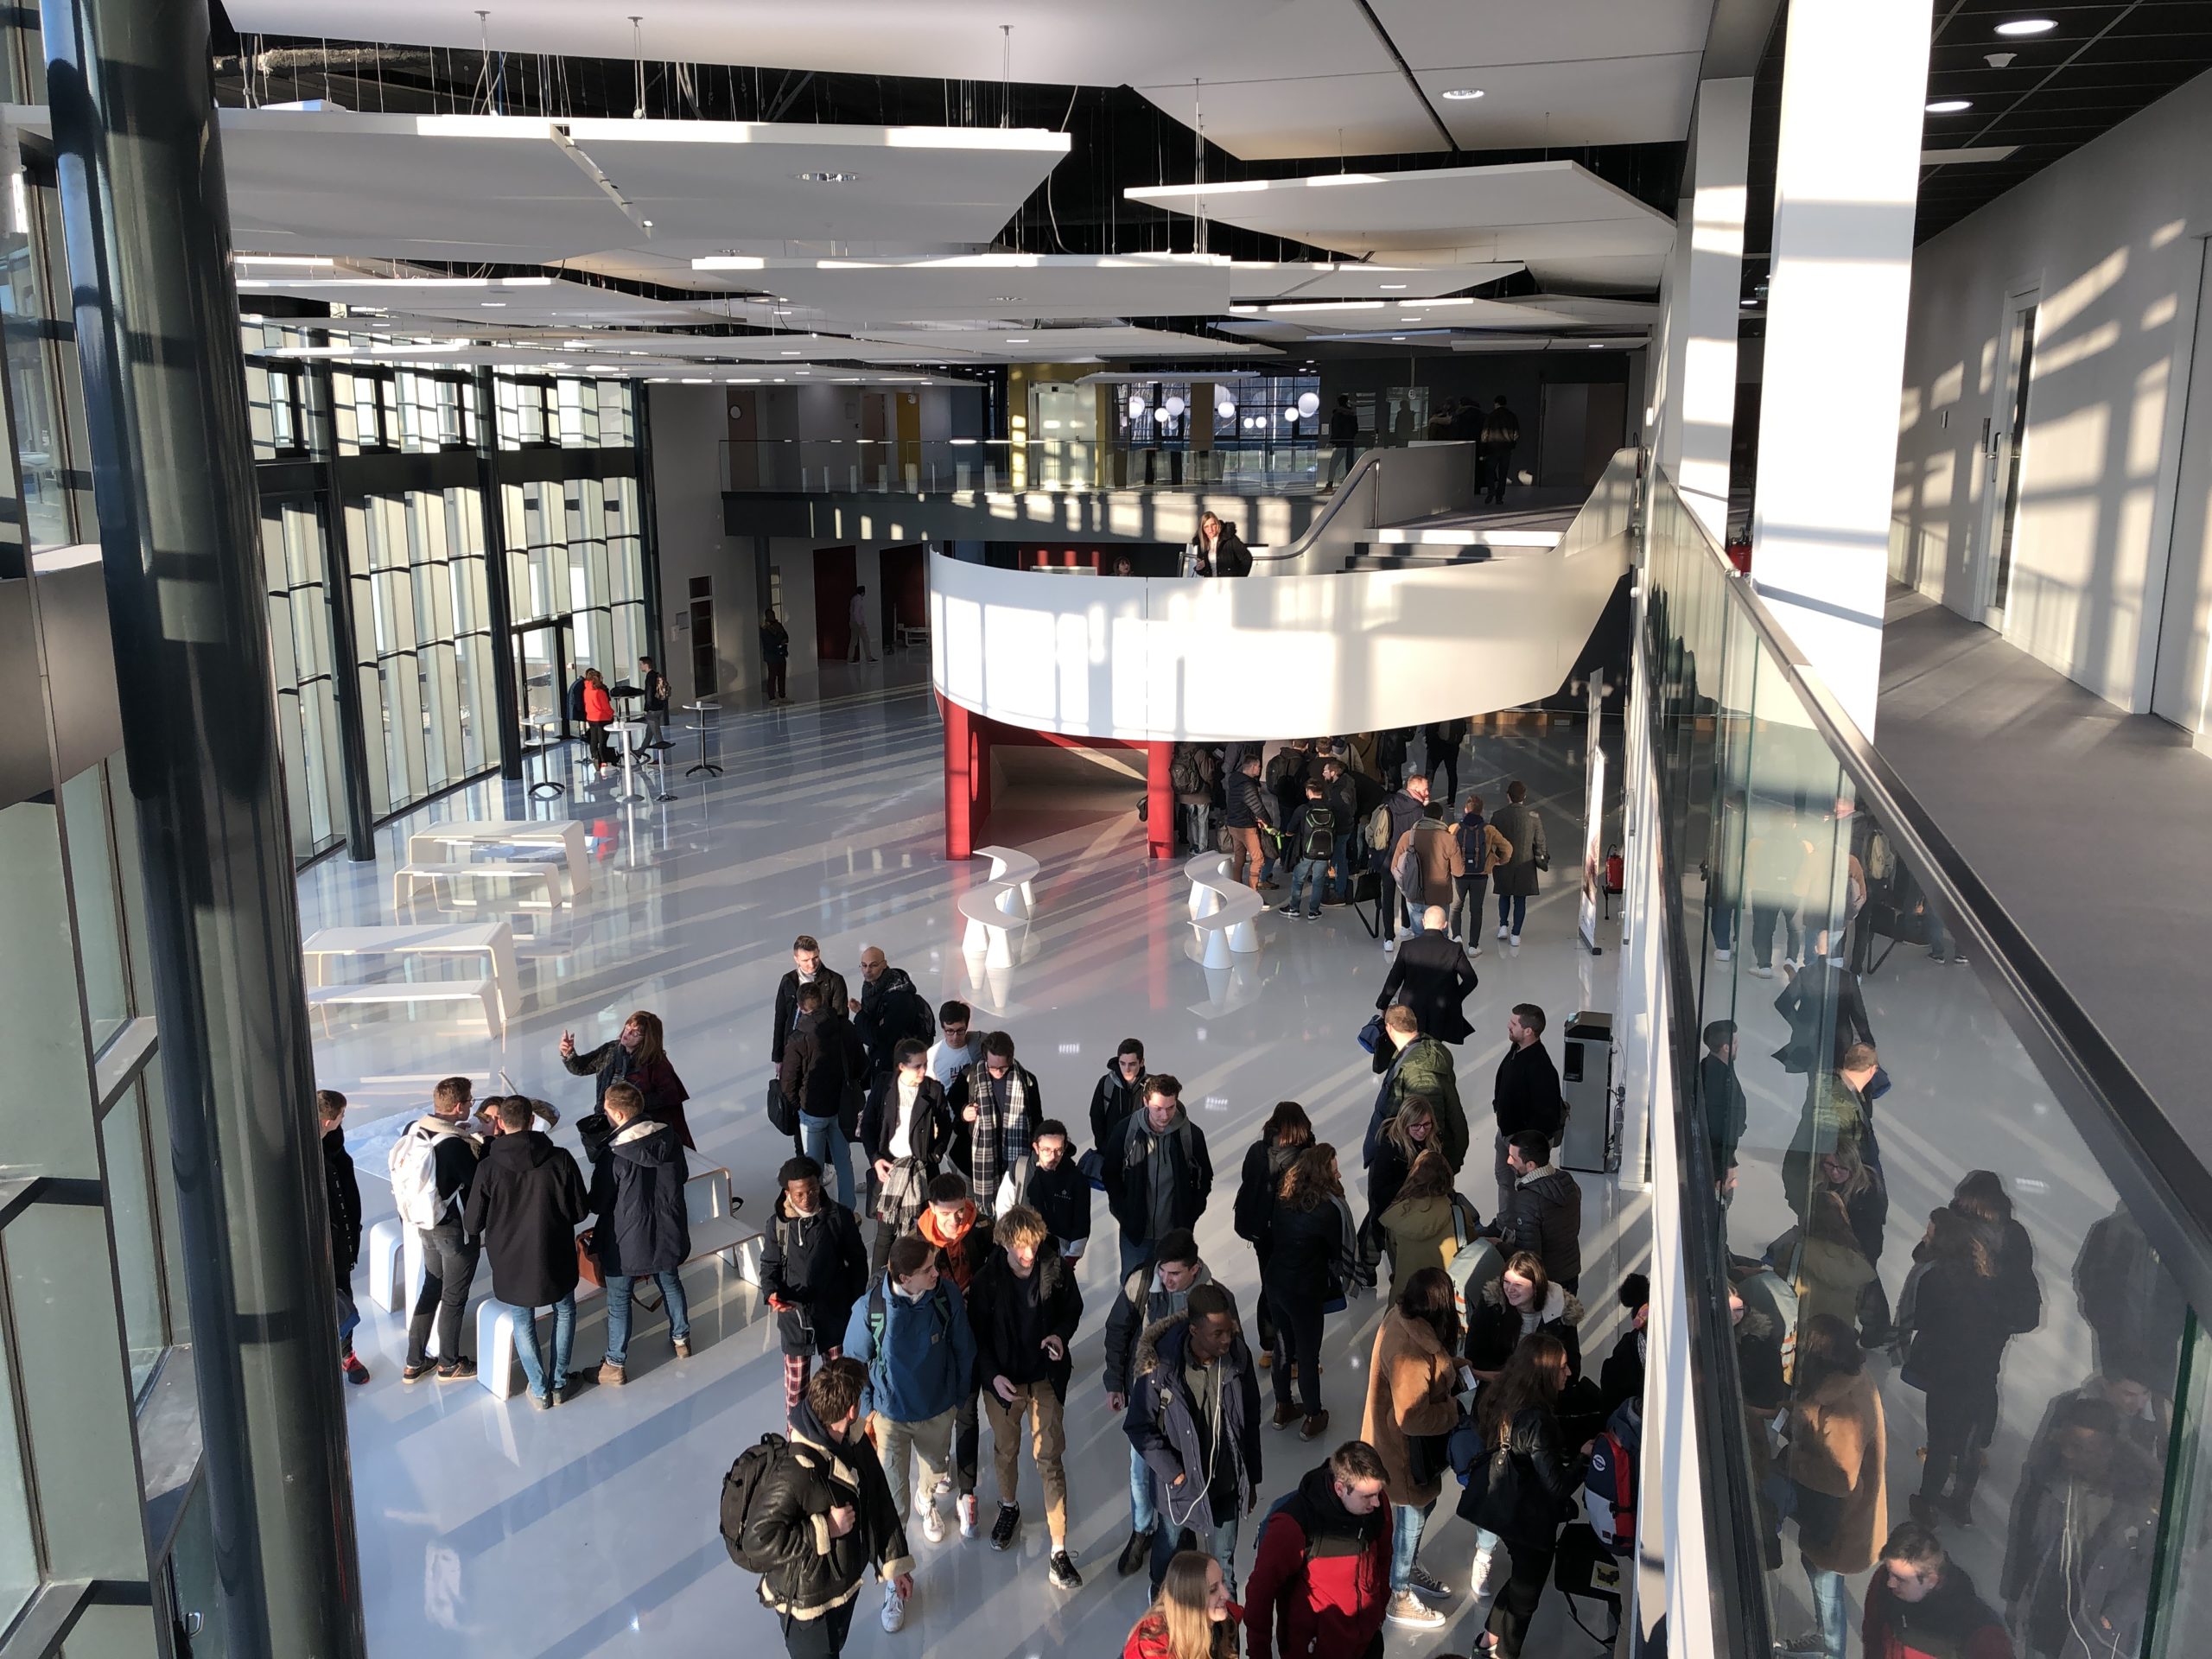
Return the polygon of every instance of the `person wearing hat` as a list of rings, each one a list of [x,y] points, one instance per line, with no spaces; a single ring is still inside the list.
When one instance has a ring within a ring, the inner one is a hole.
[[[869,1255],[853,1211],[826,1198],[822,1187],[823,1166],[813,1159],[801,1155],[787,1160],[778,1173],[780,1192],[763,1245],[760,1283],[777,1317],[784,1362],[787,1416],[798,1407],[815,1357],[828,1360],[840,1357],[853,1306],[868,1289]]]

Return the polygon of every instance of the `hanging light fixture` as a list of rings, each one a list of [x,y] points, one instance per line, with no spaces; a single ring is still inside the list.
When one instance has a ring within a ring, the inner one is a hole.
[[[1299,415],[1303,417],[1310,418],[1315,415],[1319,406],[1319,399],[1316,393],[1309,391],[1300,395],[1296,403],[1296,408]]]

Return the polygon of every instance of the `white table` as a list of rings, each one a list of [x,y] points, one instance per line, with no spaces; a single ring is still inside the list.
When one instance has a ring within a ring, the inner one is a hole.
[[[619,740],[621,754],[622,790],[614,798],[618,804],[634,804],[646,799],[635,790],[634,760],[637,750],[642,746],[645,728],[642,723],[625,721],[610,725],[608,735]]]
[[[541,715],[530,718],[525,722],[539,733],[538,751],[541,762],[541,779],[531,785],[528,791],[532,798],[565,793],[568,785],[552,777],[553,756],[559,743],[563,721],[559,715]]]
[[[324,959],[385,955],[477,955],[488,958],[491,976],[498,990],[503,1020],[512,1020],[518,1009],[520,991],[514,935],[509,923],[502,922],[334,927],[320,930],[304,940],[301,952],[317,987],[324,985]]]
[[[707,760],[707,736],[710,728],[706,719],[707,714],[718,712],[719,705],[715,701],[703,699],[683,705],[683,709],[699,716],[696,728],[700,735],[700,761],[686,770],[685,777],[703,772],[714,776],[721,775],[724,769]]]
[[[450,820],[435,823],[408,836],[408,861],[436,861],[434,849],[439,846],[530,845],[559,845],[564,849],[571,895],[579,899],[590,889],[591,874],[584,824],[575,820]]]

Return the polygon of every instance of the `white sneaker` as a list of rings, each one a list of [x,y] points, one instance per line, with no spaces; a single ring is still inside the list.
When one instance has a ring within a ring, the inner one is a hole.
[[[1486,1593],[1487,1581],[1491,1565],[1491,1554],[1490,1550],[1478,1548],[1473,1556],[1471,1570],[1469,1599],[1473,1601],[1479,1601]]]
[[[949,1473],[939,1475],[932,1490],[932,1497],[941,1497],[950,1492],[952,1485],[951,1477]]]
[[[882,1626],[887,1632],[898,1633],[903,1627],[906,1616],[906,1602],[895,1582],[885,1584],[883,1603],[880,1615]]]
[[[965,1540],[972,1540],[978,1535],[977,1518],[978,1499],[972,1493],[959,1498],[957,1506],[961,1535]]]
[[[1483,948],[1478,943],[1467,946],[1467,953],[1470,958],[1479,957],[1483,953]]]
[[[1422,1629],[1440,1629],[1448,1622],[1445,1614],[1429,1606],[1411,1591],[1397,1592],[1391,1597],[1386,1616],[1390,1623]]]
[[[1509,938],[1509,927],[1502,923],[1497,928],[1496,937],[1500,939],[1505,939]]]
[[[1720,962],[1726,962],[1731,960],[1731,950],[1729,947],[1716,947],[1713,953],[1714,960]]]
[[[1751,976],[1764,979],[1771,979],[1776,976],[1773,968],[1754,963],[1748,970]]]
[[[941,1543],[945,1536],[944,1519],[933,1500],[925,1508],[921,1521],[921,1529],[924,1538],[932,1545]]]
[[[1396,941],[1395,938],[1385,938],[1382,943],[1382,948],[1385,953],[1391,953],[1395,951]]]
[[[1510,943],[1512,947],[1516,948],[1519,947],[1522,942],[1521,937],[1517,932],[1510,935]]]

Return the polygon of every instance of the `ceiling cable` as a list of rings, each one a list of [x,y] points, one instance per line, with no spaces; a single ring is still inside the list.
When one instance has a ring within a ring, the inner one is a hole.
[[[480,81],[484,90],[486,112],[494,113],[491,81],[492,76],[490,54],[488,46],[488,10],[479,9],[475,13],[480,21]]]
[[[1011,25],[1001,24],[1002,43],[1002,77],[1001,128],[1011,127]]]
[[[642,120],[645,118],[645,86],[641,35],[641,16],[632,15],[628,17],[633,27],[633,60],[635,68],[636,99],[632,118]]]

